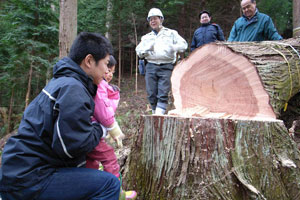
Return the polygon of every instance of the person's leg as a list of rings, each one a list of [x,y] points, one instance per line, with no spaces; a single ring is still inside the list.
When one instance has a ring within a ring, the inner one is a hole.
[[[50,177],[52,179],[46,187],[41,193],[38,200],[67,200],[65,199],[80,200],[84,199],[91,200],[118,200],[120,191],[120,181],[113,175],[109,173],[93,169],[83,168],[61,168]]]
[[[99,162],[96,160],[92,159],[89,157],[87,157],[86,162],[86,168],[97,169],[99,169]]]
[[[114,151],[113,147],[112,147],[106,143],[105,139],[101,138],[101,139],[98,146],[94,149],[97,151],[97,155],[94,156],[94,159],[95,158],[102,164],[104,171],[111,173],[117,177],[119,178],[119,174],[120,166],[119,166],[117,158]]]
[[[146,84],[147,97],[149,102],[151,105],[152,110],[155,111],[157,102],[157,81],[158,81],[157,77],[156,72],[159,66],[155,66],[155,65],[151,63],[147,63],[146,68],[146,72],[145,76]]]
[[[168,103],[168,98],[169,92],[171,88],[171,82],[170,78],[172,74],[173,66],[172,64],[167,64],[169,65],[165,65],[161,66],[161,67],[157,74],[158,74],[159,79],[158,80],[158,92],[157,96],[158,100],[157,105],[157,110],[156,114],[164,114],[166,110]]]

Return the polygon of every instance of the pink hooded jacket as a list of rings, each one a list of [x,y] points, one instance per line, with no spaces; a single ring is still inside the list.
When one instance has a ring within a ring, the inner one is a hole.
[[[95,97],[94,96],[95,105],[94,118],[101,124],[106,127],[110,126],[111,125],[115,122],[115,117],[114,117],[120,98],[120,96],[119,91],[115,91],[111,85],[109,85],[107,81],[103,80],[102,80],[98,86],[97,93]]]

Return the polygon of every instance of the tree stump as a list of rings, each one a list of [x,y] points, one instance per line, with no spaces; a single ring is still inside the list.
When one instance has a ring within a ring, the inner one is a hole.
[[[153,200],[158,199],[162,200],[179,199],[228,199],[232,200],[253,199],[266,199],[279,200],[300,198],[300,189],[299,152],[295,143],[290,137],[282,121],[278,120],[259,121],[249,120],[216,119],[204,118],[187,118],[167,116],[142,116],[141,125],[127,163],[129,168],[124,178],[127,188],[138,190],[139,199]]]
[[[300,199],[300,153],[295,142],[291,138],[284,123],[280,118],[282,110],[286,109],[288,101],[300,90],[300,61],[299,50],[300,38],[277,42],[243,43],[230,43],[224,42],[205,45],[195,51],[191,55],[176,66],[172,75],[172,87],[175,109],[167,115],[160,116],[154,115],[141,117],[140,124],[130,155],[127,162],[128,170],[125,174],[126,185],[128,189],[137,189],[140,199],[152,200],[157,199],[228,199],[232,200],[251,199]]]

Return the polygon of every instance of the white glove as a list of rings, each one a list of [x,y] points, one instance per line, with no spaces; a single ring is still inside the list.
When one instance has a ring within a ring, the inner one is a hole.
[[[107,128],[108,134],[107,139],[111,139],[111,138],[117,143],[117,147],[121,148],[122,147],[123,147],[122,141],[125,137],[125,136],[122,132],[117,122],[115,122],[112,127],[113,128]]]

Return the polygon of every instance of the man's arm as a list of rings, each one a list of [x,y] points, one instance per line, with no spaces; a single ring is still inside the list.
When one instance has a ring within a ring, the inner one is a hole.
[[[174,31],[173,34],[173,50],[177,52],[183,52],[187,49],[188,45],[184,38],[183,38],[179,35],[177,31]]]
[[[217,28],[217,39],[220,41],[224,41],[225,40],[223,32],[220,26],[216,24]]]
[[[53,139],[51,144],[53,151],[63,159],[70,159],[74,158],[79,157],[88,153],[98,144],[101,137],[103,133],[102,129],[98,123],[92,123],[91,118],[93,111],[93,106],[91,103],[91,98],[87,92],[81,86],[77,85],[72,85],[70,86],[66,86],[61,89],[57,97],[54,109],[58,112],[58,116],[54,124],[54,130]]]
[[[141,38],[141,42],[137,45],[136,50],[137,55],[141,58],[144,58],[148,56],[153,49],[154,44],[155,40],[150,38],[148,35],[146,35]]]
[[[266,35],[266,40],[280,40],[284,39],[282,37],[277,31],[273,23],[271,18],[269,16],[265,24],[264,31],[265,37]]]
[[[196,47],[197,42],[196,44],[196,42],[195,33],[194,33],[191,44],[191,49],[190,47],[191,51],[192,52]]]
[[[236,27],[236,22],[235,22],[231,30],[228,40],[229,42],[236,41],[237,34]]]

